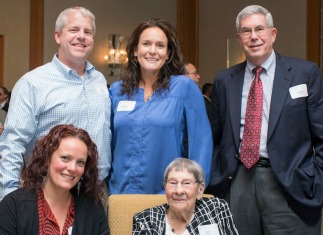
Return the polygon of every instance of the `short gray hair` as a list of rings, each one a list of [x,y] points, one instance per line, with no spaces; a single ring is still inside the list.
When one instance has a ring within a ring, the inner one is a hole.
[[[272,28],[273,26],[274,28],[273,19],[273,18],[270,12],[265,8],[261,6],[257,5],[251,5],[246,7],[238,14],[238,15],[236,19],[236,28],[237,32],[240,32],[241,28],[240,29],[240,24],[241,20],[248,16],[256,14],[261,14],[265,16],[267,26]]]
[[[171,162],[166,169],[164,175],[164,182],[167,182],[168,178],[169,172],[173,170],[178,171],[182,171],[186,170],[188,172],[193,174],[195,178],[198,183],[202,183],[205,182],[204,173],[200,165],[194,161],[184,158],[177,158]]]
[[[96,28],[95,21],[95,17],[92,12],[91,12],[87,9],[83,7],[80,7],[77,6],[73,7],[66,9],[60,13],[56,21],[55,26],[55,30],[56,32],[61,33],[64,26],[66,26],[68,16],[72,13],[79,12],[85,17],[88,17],[92,19],[93,33],[93,37],[95,34]]]
[[[190,64],[194,66],[192,63],[188,62],[184,62],[184,67],[183,68],[184,72],[183,70],[184,74],[185,75],[189,74],[189,72],[186,67]]]

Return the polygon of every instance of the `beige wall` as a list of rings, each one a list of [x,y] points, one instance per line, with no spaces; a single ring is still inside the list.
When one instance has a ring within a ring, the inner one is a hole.
[[[238,13],[247,5],[255,4],[255,1],[249,0],[227,0],[223,1],[219,0],[200,0],[200,36],[199,59],[199,71],[202,79],[202,83],[209,82],[213,82],[216,73],[226,68],[227,54],[227,38],[235,38],[236,33],[235,26],[235,20]],[[281,54],[306,59],[306,0],[270,0],[256,0],[257,4],[265,7],[272,13],[275,27],[278,29],[277,39],[274,46],[275,50]]]
[[[24,74],[28,72],[29,66],[29,22],[30,0],[21,0],[17,1],[7,0],[0,0],[0,34],[4,36],[4,81],[3,85],[11,90],[18,79]]]
[[[108,34],[113,33],[128,36],[137,24],[151,17],[159,17],[167,19],[176,27],[176,0],[58,0],[45,0],[44,56],[44,63],[49,62],[57,50],[53,35],[55,21],[59,13],[65,8],[76,5],[87,7],[96,15],[97,30],[95,46],[89,60],[107,77],[107,69],[103,57],[106,51]],[[202,79],[202,83],[213,82],[215,74],[226,67],[226,38],[235,38],[235,17],[242,8],[255,2],[248,0],[200,0],[200,22],[199,69]],[[5,35],[4,84],[11,90],[15,83],[29,68],[29,8],[30,0],[0,0],[0,34]],[[258,0],[257,4],[263,5],[272,12],[275,25],[278,29],[278,37],[274,48],[281,54],[302,58],[306,58],[306,0],[270,0]]]

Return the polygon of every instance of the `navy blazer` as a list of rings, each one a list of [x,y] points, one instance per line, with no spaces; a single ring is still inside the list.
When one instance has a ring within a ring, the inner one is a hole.
[[[323,122],[323,81],[318,66],[311,62],[295,58],[283,57],[276,53],[276,67],[270,109],[267,139],[267,148],[272,170],[288,201],[291,208],[307,223],[314,223],[320,218],[323,199]],[[239,150],[240,140],[241,98],[246,62],[243,62],[219,73],[216,77],[212,93],[212,116],[211,123],[213,131],[214,147],[214,152],[212,168],[212,174],[208,192],[212,193],[219,197],[224,197],[236,172],[240,155]],[[289,89],[300,84],[306,84],[309,96],[292,99]]]

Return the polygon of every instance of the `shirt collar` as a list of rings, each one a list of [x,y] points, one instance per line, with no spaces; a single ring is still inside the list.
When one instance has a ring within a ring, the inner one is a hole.
[[[211,102],[211,99],[207,96],[203,94],[203,98],[204,97]]]
[[[273,73],[273,71],[275,68],[276,59],[274,49],[271,54],[267,59],[267,60],[260,66],[264,68],[264,73],[268,74]],[[247,70],[252,73],[252,71],[256,66],[251,63],[251,62],[247,60]]]
[[[69,74],[76,74],[75,70],[70,68],[63,63],[58,59],[58,53],[56,53],[53,58],[52,62],[62,70],[66,73]],[[90,74],[95,70],[95,68],[89,61],[85,61],[85,73]]]

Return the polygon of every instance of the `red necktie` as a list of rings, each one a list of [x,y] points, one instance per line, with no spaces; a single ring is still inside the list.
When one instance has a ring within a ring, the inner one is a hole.
[[[260,144],[261,124],[262,120],[263,100],[263,92],[262,83],[259,76],[263,68],[259,66],[254,69],[255,73],[255,77],[251,85],[248,96],[245,118],[244,130],[243,133],[241,147],[240,159],[247,169],[249,169],[259,160],[260,150]]]

